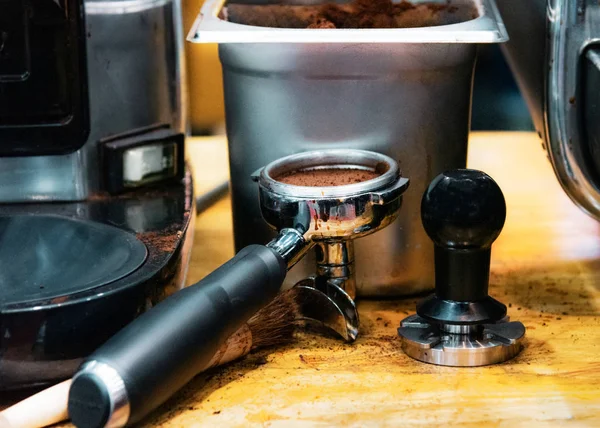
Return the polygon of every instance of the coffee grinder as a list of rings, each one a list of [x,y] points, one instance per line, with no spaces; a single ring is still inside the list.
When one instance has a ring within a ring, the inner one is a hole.
[[[194,212],[192,180],[185,163],[184,143],[187,132],[180,1],[2,0],[0,4],[0,390],[39,386],[71,377],[83,358],[135,318],[183,286],[192,240]]]

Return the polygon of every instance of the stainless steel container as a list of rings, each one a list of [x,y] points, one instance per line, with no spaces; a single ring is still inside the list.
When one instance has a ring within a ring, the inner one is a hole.
[[[423,191],[432,179],[444,170],[466,166],[472,86],[477,44],[503,42],[508,38],[493,0],[483,0],[473,3],[453,2],[456,6],[475,5],[479,15],[476,19],[456,24],[422,28],[353,30],[277,29],[234,24],[218,18],[223,5],[223,0],[210,0],[205,3],[189,36],[192,42],[217,42],[223,67],[227,127],[230,158],[235,244],[237,250],[250,243],[265,243],[275,235],[261,218],[256,189],[250,177],[255,170],[280,157],[308,150],[340,148],[364,149],[383,153],[399,161],[403,176],[411,178],[411,188],[406,192],[404,206],[397,221],[384,230],[356,243],[356,275],[358,296],[399,296],[431,289],[433,285],[433,249],[420,221],[420,202]],[[307,257],[289,273],[288,281],[290,285],[314,272],[314,259]]]
[[[184,38],[181,20],[180,0],[84,0],[84,6],[87,37],[86,41],[87,73],[89,100],[90,128],[89,136],[81,149],[65,155],[9,157],[0,157],[0,202],[48,201],[69,201],[84,200],[101,189],[100,175],[102,167],[98,159],[98,140],[138,128],[159,124],[164,124],[182,133],[187,130],[187,104],[185,98],[185,85],[183,48]]]

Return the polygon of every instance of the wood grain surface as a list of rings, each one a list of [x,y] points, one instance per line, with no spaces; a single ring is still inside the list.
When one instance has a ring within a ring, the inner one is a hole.
[[[446,368],[415,362],[402,353],[396,333],[400,320],[415,310],[416,297],[399,301],[361,301],[359,305],[362,325],[360,339],[352,345],[306,333],[299,335],[297,343],[282,349],[266,351],[199,377],[145,421],[146,426],[174,427],[253,426],[285,427],[302,426],[470,426],[600,426],[600,225],[574,206],[560,187],[536,135],[532,133],[473,133],[470,140],[469,167],[484,170],[497,181],[505,194],[508,210],[505,228],[493,248],[490,293],[508,305],[510,318],[521,320],[527,327],[526,347],[516,359],[496,366],[477,368]],[[197,281],[233,255],[230,202],[225,200],[198,217],[189,281]],[[214,139],[197,141],[189,146],[199,190],[208,176],[213,180],[227,175],[225,141]]]
[[[493,247],[490,294],[508,305],[509,316],[526,324],[527,332],[524,351],[512,361],[494,366],[477,368],[447,368],[424,364],[410,359],[402,353],[396,331],[401,319],[414,312],[417,297],[396,301],[360,301],[361,326],[360,339],[352,345],[306,332],[299,334],[296,343],[281,349],[273,349],[248,356],[243,360],[199,376],[140,425],[152,427],[311,427],[340,426],[373,427],[424,426],[600,426],[600,225],[574,206],[559,186],[536,135],[531,133],[474,133],[470,141],[469,167],[484,170],[498,182],[505,194],[508,210],[505,228]],[[226,198],[198,217],[188,283],[196,282],[233,255],[230,201]],[[187,147],[195,169],[196,191],[202,192],[228,175],[226,145],[224,139],[196,139]]]

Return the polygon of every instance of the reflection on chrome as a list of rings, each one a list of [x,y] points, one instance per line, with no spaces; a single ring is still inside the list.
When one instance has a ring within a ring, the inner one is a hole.
[[[134,13],[163,6],[172,2],[172,0],[133,0],[111,1],[93,1],[85,0],[85,10],[86,14],[115,15],[121,15]]]

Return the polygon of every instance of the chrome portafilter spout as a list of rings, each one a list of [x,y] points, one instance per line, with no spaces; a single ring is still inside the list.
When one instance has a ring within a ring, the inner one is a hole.
[[[295,262],[311,248],[315,248],[317,264],[315,276],[300,281],[289,291],[296,294],[304,319],[318,322],[334,330],[349,342],[355,340],[358,334],[359,318],[354,300],[356,296],[355,267],[353,240],[375,232],[387,226],[397,217],[402,201],[402,195],[409,185],[409,179],[401,177],[397,162],[382,154],[360,150],[328,150],[297,154],[282,158],[257,171],[252,177],[259,183],[260,206],[264,220],[273,228],[280,231],[279,236],[268,245]],[[292,184],[281,181],[282,177],[314,171],[335,174],[349,170],[366,171],[375,176],[364,181],[332,186],[315,186]]]
[[[421,361],[438,365],[472,367],[499,363],[511,359],[520,352],[525,329],[521,322],[509,322],[506,306],[488,295],[491,249],[491,245],[499,235],[504,224],[506,215],[506,204],[501,190],[494,180],[484,173],[476,170],[462,169],[441,174],[433,180],[423,196],[421,208],[422,224],[435,245],[435,293],[417,304],[417,314],[408,317],[402,321],[398,333],[402,340],[402,347],[407,355]]]

